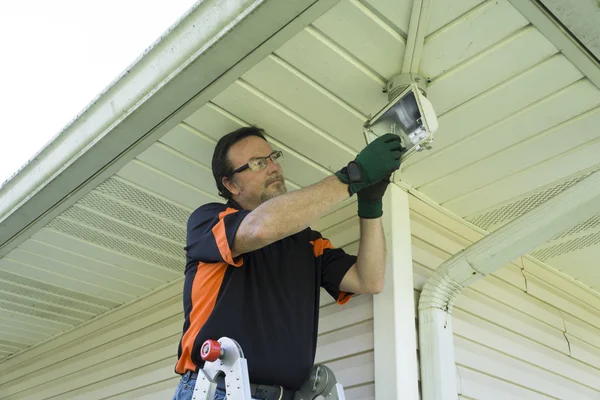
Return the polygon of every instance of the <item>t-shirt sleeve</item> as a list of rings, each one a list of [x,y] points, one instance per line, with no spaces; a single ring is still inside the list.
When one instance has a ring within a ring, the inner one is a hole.
[[[243,256],[233,259],[231,250],[235,235],[243,219],[251,211],[245,210],[237,210],[218,203],[212,203],[203,206],[194,211],[188,220],[187,233],[187,244],[185,248],[188,258],[197,261],[208,263],[224,262],[230,265],[239,267],[243,265]]]
[[[313,247],[314,255],[316,264],[321,267],[321,286],[336,300],[338,304],[346,304],[355,293],[344,292],[339,289],[340,284],[345,275],[352,266],[356,263],[357,257],[347,253],[342,249],[334,247],[328,239],[322,237],[320,233],[315,231],[311,231],[311,243]]]

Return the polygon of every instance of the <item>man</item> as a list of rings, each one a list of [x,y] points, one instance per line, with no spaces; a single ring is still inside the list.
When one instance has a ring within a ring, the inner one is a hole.
[[[383,288],[385,261],[384,235],[380,219],[382,215],[382,198],[389,182],[390,174],[400,167],[401,146],[399,137],[391,134],[385,135],[365,147],[353,161],[336,173],[313,185],[288,194],[280,161],[282,153],[271,148],[265,138],[263,129],[246,127],[230,133],[220,139],[215,148],[212,163],[213,174],[220,194],[228,204],[212,203],[201,206],[189,217],[186,249],[187,257],[183,298],[185,318],[175,371],[182,376],[174,400],[191,400],[198,370],[203,364],[199,350],[205,340],[227,336],[240,343],[247,361],[254,399],[290,399],[306,378],[314,362],[317,337],[320,287],[324,288],[340,304],[345,304],[356,293],[379,293]],[[358,255],[354,256],[334,247],[320,233],[310,229],[310,225],[345,199],[354,194],[358,195],[358,212],[361,232]],[[221,378],[215,400],[225,399],[224,383]]]

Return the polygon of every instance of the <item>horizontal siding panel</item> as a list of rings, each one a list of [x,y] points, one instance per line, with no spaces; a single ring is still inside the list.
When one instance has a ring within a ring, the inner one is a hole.
[[[325,365],[332,369],[336,377],[336,380],[345,387],[367,384],[374,382],[374,353],[372,351],[356,355],[338,360],[325,363]]]
[[[600,326],[594,326],[589,323],[572,316],[568,314],[563,314],[566,331],[569,335],[574,336],[600,349]]]
[[[598,370],[573,359],[566,355],[553,350],[530,339],[515,334],[502,327],[497,326],[456,309],[453,314],[453,324],[455,334],[494,349],[521,361],[549,371],[595,390],[596,395],[600,394],[600,382],[598,378]]]
[[[526,272],[527,279],[528,283],[529,293],[533,296],[552,305],[557,308],[597,327],[600,327],[600,312],[596,309],[591,307],[584,302],[571,296],[557,288]]]
[[[455,303],[455,309],[460,310],[492,323],[526,338],[530,338],[536,342],[552,348],[557,351],[564,354],[569,355],[569,345],[564,336],[564,331],[548,325],[522,312],[517,308],[510,307],[467,287],[457,299]],[[513,307],[520,307],[517,303]]]
[[[554,398],[536,392],[479,372],[461,366],[457,367],[459,378],[459,393],[463,396],[474,399],[497,400],[505,400],[509,399],[520,400],[549,400]]]
[[[341,305],[337,303],[333,303],[325,306],[320,309],[320,319],[318,333],[322,334],[338,330],[346,326],[356,324],[373,318],[373,295],[358,295],[352,298],[348,303]]]
[[[369,320],[356,325],[350,326],[334,332],[320,335],[316,354],[315,363],[326,363],[330,361],[346,357],[353,354],[369,351],[373,351],[374,347],[373,336],[373,321]]]
[[[496,377],[512,384],[535,391],[552,398],[567,399],[598,399],[598,392],[549,371],[519,360],[487,346],[480,345],[469,340],[455,335],[455,354],[457,364],[490,376]]]

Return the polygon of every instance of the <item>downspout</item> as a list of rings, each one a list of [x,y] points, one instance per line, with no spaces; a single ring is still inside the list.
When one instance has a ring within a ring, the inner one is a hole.
[[[567,229],[600,213],[600,172],[597,171],[523,216],[511,222],[458,253],[440,265],[426,283],[421,294],[418,308],[419,316],[419,340],[422,392],[423,400],[457,400],[456,372],[452,325],[452,308],[456,298],[464,288],[541,245]]]

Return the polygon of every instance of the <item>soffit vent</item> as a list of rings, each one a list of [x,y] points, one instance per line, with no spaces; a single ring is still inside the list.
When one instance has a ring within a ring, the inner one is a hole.
[[[575,177],[569,179],[553,186],[547,187],[539,191],[500,207],[484,213],[471,217],[465,218],[475,225],[489,232],[493,231],[504,225],[512,220],[522,216],[557,195],[584,179],[596,170],[593,170],[582,175]]]
[[[596,245],[600,243],[600,232],[596,232],[588,235],[578,237],[574,239],[545,247],[531,253],[531,255],[541,261],[545,261],[551,258],[564,254]]]

